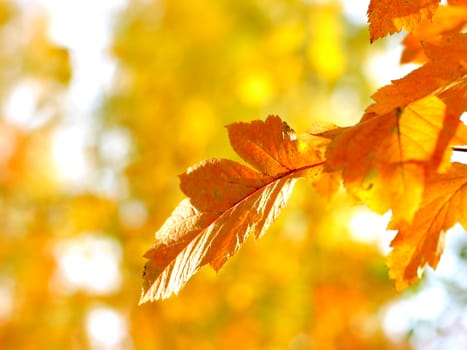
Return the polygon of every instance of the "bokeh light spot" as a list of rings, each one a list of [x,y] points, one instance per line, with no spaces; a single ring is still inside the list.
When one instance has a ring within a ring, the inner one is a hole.
[[[391,84],[391,81],[401,78],[408,74],[419,66],[415,64],[409,64],[399,65],[402,50],[402,46],[393,44],[398,38],[392,37],[388,39],[388,43],[384,50],[375,51],[370,55],[368,56],[367,61],[362,64],[363,71],[369,81],[376,88]]]
[[[389,244],[394,235],[389,231],[386,228],[389,222],[391,214],[389,212],[384,215],[380,215],[371,211],[365,207],[360,207],[355,210],[349,221],[349,229],[351,238],[358,242],[372,244],[376,244],[381,252],[385,255],[389,249]]]
[[[276,88],[273,80],[269,73],[262,71],[254,71],[246,74],[241,78],[238,86],[237,93],[242,103],[246,105],[255,107],[264,105],[270,102],[274,97]]]
[[[129,132],[123,128],[115,128],[104,133],[101,140],[100,147],[100,153],[104,161],[110,165],[115,167],[119,169],[124,167],[128,163],[131,143]]]
[[[58,128],[53,136],[52,143],[52,149],[53,159],[56,167],[57,177],[66,184],[83,185],[88,178],[90,169],[90,161],[86,153],[85,135],[86,131],[78,125],[71,125]]]
[[[38,110],[40,103],[43,86],[31,79],[25,79],[17,84],[12,91],[4,107],[4,112],[6,119],[13,124],[25,129],[33,129],[45,123],[51,115],[50,113],[41,113]]]
[[[119,244],[109,237],[99,236],[95,234],[83,234],[76,237],[62,240],[57,242],[54,248],[54,253],[58,266],[58,278],[62,285],[70,291],[81,290],[96,294],[107,294],[115,291],[119,289],[122,283],[120,274],[121,248]]]
[[[144,203],[138,200],[130,200],[121,204],[119,210],[119,216],[122,223],[125,227],[132,229],[136,229],[144,225],[147,219],[148,215],[147,209]]]
[[[112,308],[99,306],[88,312],[86,319],[86,329],[88,337],[93,349],[102,349],[111,350],[124,349],[123,343],[128,334],[126,322],[123,316]]]

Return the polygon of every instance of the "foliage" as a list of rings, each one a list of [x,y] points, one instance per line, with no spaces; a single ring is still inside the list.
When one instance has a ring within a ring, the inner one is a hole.
[[[312,182],[328,181],[330,177],[336,182],[339,173],[347,191],[381,213],[392,210],[391,229],[398,230],[388,262],[390,276],[396,280],[396,288],[400,290],[417,279],[419,270],[427,263],[435,269],[443,251],[444,233],[458,221],[467,228],[463,210],[465,203],[464,191],[466,166],[458,163],[450,164],[452,150],[467,143],[467,128],[459,119],[467,109],[467,65],[467,35],[455,32],[462,28],[463,3],[447,4],[447,13],[453,15],[452,28],[444,29],[436,22],[432,25],[428,22],[438,8],[438,0],[426,1],[371,1],[368,10],[371,41],[388,34],[405,29],[411,33],[425,19],[424,25],[416,35],[420,40],[426,61],[422,67],[378,90],[372,97],[375,102],[368,107],[364,115],[356,125],[343,128],[331,128],[307,138],[298,139],[288,125],[276,117],[269,117],[264,123],[257,121],[247,124],[233,124],[228,127],[231,144],[236,152],[260,172],[254,172],[239,164],[224,160],[210,160],[191,168],[181,176],[181,188],[189,199],[182,201],[156,235],[156,245],[146,253],[145,280],[141,302],[166,298],[180,289],[202,265],[209,264],[217,271],[239,249],[250,232],[257,238],[261,237],[289,198],[292,180],[298,177],[310,177]],[[325,195],[329,197],[337,186],[331,185]],[[330,142],[323,142],[320,138],[327,138]]]
[[[305,142],[297,140],[294,132],[277,117],[270,117],[264,122],[254,122],[250,124],[233,124],[228,127],[231,143],[241,157],[257,169],[253,170],[238,163],[223,159],[204,162],[190,169],[181,176],[181,187],[190,199],[181,202],[157,234],[158,245],[145,254],[150,261],[145,268],[145,278],[149,281],[146,294],[149,299],[167,297],[181,288],[201,266],[209,263],[215,270],[219,270],[231,256],[235,254],[251,231],[257,239],[262,236],[271,223],[275,220],[289,198],[295,179],[305,174],[319,172],[323,165],[323,153],[316,148],[321,141]]]
[[[138,306],[144,252],[153,242],[152,235],[182,198],[175,175],[202,159],[218,156],[262,181],[276,176],[264,173],[250,156],[239,161],[243,141],[232,149],[223,136],[223,124],[232,130],[264,125],[266,121],[248,122],[261,116],[279,115],[297,130],[305,130],[320,120],[348,126],[356,123],[378,85],[370,68],[392,46],[390,39],[379,40],[368,46],[368,28],[343,10],[343,2],[288,0],[204,0],[36,1],[0,0],[0,99],[3,103],[0,124],[0,342],[2,349],[295,349],[410,349],[418,336],[430,343],[426,317],[421,324],[411,323],[395,337],[390,327],[392,304],[422,295],[426,290],[425,281],[398,294],[393,290],[378,242],[355,235],[372,227],[384,240],[392,237],[371,223],[385,220],[358,205],[343,191],[333,191],[342,173],[320,166],[308,172],[305,181],[295,181],[287,205],[259,242],[245,240],[236,255],[217,275],[211,268],[200,269],[175,298]],[[424,311],[433,312],[435,302],[459,300],[453,309],[444,308],[445,319],[431,318],[429,322],[437,342],[466,329],[461,322],[466,288],[453,278],[443,298],[432,298]],[[294,140],[292,129],[272,116],[276,136],[282,129],[290,147],[325,160],[325,148],[338,134],[315,135],[330,129],[315,126]],[[462,6],[443,12],[440,5],[432,18],[437,36],[462,31]],[[414,39],[404,44],[420,64],[429,61],[417,38],[435,38],[419,28],[432,23],[428,20],[411,33]],[[201,166],[180,177],[189,183],[204,172]],[[451,218],[433,217],[435,225],[450,225]],[[422,195],[419,208],[431,209]],[[466,255],[460,244],[457,260]]]

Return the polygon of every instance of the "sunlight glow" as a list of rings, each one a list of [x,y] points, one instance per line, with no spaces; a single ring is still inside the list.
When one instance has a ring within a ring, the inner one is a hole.
[[[363,71],[367,79],[376,89],[390,84],[392,80],[395,80],[403,77],[420,66],[416,64],[406,64],[402,65],[399,63],[402,51],[402,45],[396,44],[400,38],[397,34],[395,36],[387,38],[387,46],[380,51],[373,51],[372,55],[368,56],[367,61],[362,65]]]
[[[52,146],[53,158],[56,168],[56,173],[59,179],[60,180],[66,183],[71,183],[75,185],[83,184],[89,174],[90,168],[90,161],[86,155],[85,130],[76,126],[60,127],[56,130],[52,140]]]
[[[51,21],[50,30],[52,38],[57,42],[66,46],[71,45],[74,47],[79,47],[93,45],[99,46],[102,42],[107,40],[108,35],[107,30],[112,13],[114,13],[121,9],[127,2],[127,0],[95,0],[91,2],[78,0],[69,0],[65,2],[61,0],[39,0],[53,15]],[[86,25],[83,25],[83,19],[86,19]]]
[[[395,301],[387,306],[382,315],[383,319],[383,329],[387,336],[396,341],[401,341],[407,332],[411,327],[411,321],[409,317],[408,301]]]
[[[42,125],[52,117],[53,111],[49,109],[38,108],[41,102],[41,96],[44,92],[45,87],[31,79],[27,79],[19,82],[11,92],[3,109],[3,111],[6,120],[24,129],[30,129],[38,127]]]
[[[72,185],[80,189],[87,188],[104,183],[104,187],[112,187],[109,192],[113,192],[113,183],[107,173],[103,175],[103,180],[99,182],[91,178],[93,166],[90,161],[87,148],[97,145],[89,143],[96,125],[95,110],[105,92],[109,87],[116,68],[115,60],[110,56],[108,47],[111,39],[113,15],[127,4],[127,0],[97,0],[92,2],[76,0],[72,0],[64,2],[60,0],[40,0],[40,4],[47,10],[50,17],[49,35],[54,42],[70,50],[72,62],[73,75],[64,99],[66,103],[64,120],[63,124],[53,136],[53,155],[57,168],[58,178],[67,185]],[[104,156],[113,156],[116,161],[115,154],[110,155],[106,147]],[[122,156],[118,153],[117,158]]]
[[[446,246],[443,254],[434,273],[438,276],[455,281],[461,287],[467,289],[467,266],[461,256],[463,247],[467,247],[467,236],[465,231],[460,224],[457,224],[446,233]]]
[[[95,234],[84,234],[75,238],[65,239],[57,242],[53,250],[58,266],[58,277],[59,283],[69,291],[84,290],[90,293],[99,294],[107,294],[116,291],[120,288],[122,282],[119,268],[122,254],[120,245],[109,237],[99,236]]]
[[[109,56],[107,47],[111,38],[112,15],[118,11],[126,4],[127,0],[97,0],[92,2],[76,0],[67,1],[55,0],[39,0],[47,8],[51,16],[49,33],[53,41],[71,50],[73,61],[73,78],[70,85],[69,94],[72,110],[69,112],[76,113],[91,110],[97,98],[101,95],[103,90],[110,81],[115,69],[115,63]]]
[[[424,279],[420,282],[422,287],[414,294],[407,293],[384,307],[380,315],[384,332],[394,341],[403,340],[411,330],[415,330],[410,340],[411,344],[415,350],[438,349],[465,349],[467,345],[465,336],[467,327],[466,309],[462,307],[464,303],[461,290],[467,287],[467,268],[461,256],[461,250],[467,248],[467,237],[462,227],[458,224],[446,234],[446,247],[435,272],[427,266]],[[457,287],[452,289],[446,288],[445,282],[440,282],[441,278],[451,285]],[[461,288],[456,293],[456,288]]]
[[[367,24],[367,12],[369,1],[367,0],[341,0],[343,8],[343,13],[346,18],[350,21],[356,25],[360,25],[363,26]]]
[[[6,119],[15,124],[22,126],[27,126],[34,119],[36,104],[37,87],[29,83],[25,83],[23,84],[19,84],[12,92],[5,106],[4,110],[6,117]]]
[[[123,343],[128,335],[127,325],[124,317],[112,308],[100,306],[93,309],[87,314],[86,321],[86,329],[88,337],[93,349],[98,349],[115,350],[123,348]]]
[[[384,254],[388,253],[390,240],[392,240],[393,236],[386,228],[389,222],[391,214],[389,212],[383,215],[380,215],[372,211],[365,207],[359,207],[354,213],[349,221],[349,229],[352,239],[359,242],[377,245],[380,251]]]
[[[444,288],[438,285],[430,285],[422,289],[415,295],[406,298],[402,298],[391,303],[384,309],[382,314],[383,324],[383,328],[386,334],[393,340],[401,340],[414,325],[415,321],[427,321],[436,322],[446,308],[448,301],[448,297]]]

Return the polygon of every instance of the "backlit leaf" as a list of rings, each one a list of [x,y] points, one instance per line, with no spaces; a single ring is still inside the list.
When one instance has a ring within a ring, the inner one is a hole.
[[[467,73],[467,34],[455,34],[443,38],[436,42],[424,44],[425,55],[430,59],[425,65],[409,74],[403,78],[393,81],[391,85],[388,85],[378,90],[372,97],[376,102],[367,108],[367,112],[374,112],[381,115],[398,108],[406,105],[430,94],[435,94],[450,88],[458,79],[462,79]]]
[[[459,163],[453,163],[452,167],[444,174],[436,174],[428,180],[420,208],[417,212],[412,223],[396,222],[391,222],[388,228],[400,230],[391,244],[393,250],[388,257],[388,265],[390,269],[390,277],[395,279],[396,287],[399,290],[416,281],[419,276],[419,271],[427,264],[434,268],[436,268],[444,248],[444,240],[446,231],[459,221],[466,229],[467,227],[467,182],[467,166]]]
[[[402,43],[404,46],[404,50],[401,56],[401,63],[415,62],[416,63],[423,63],[427,60],[422,45],[423,41],[435,42],[441,40],[443,35],[452,34],[461,31],[467,22],[467,7],[451,6],[440,6],[431,20],[427,19],[421,22],[419,26],[411,33],[406,36]]]
[[[439,0],[419,0],[403,1],[381,0],[371,0],[368,9],[368,17],[371,42],[388,34],[399,32],[403,29],[409,32],[413,31],[422,20],[431,18],[435,12],[438,6]]]
[[[448,4],[450,5],[461,6],[467,6],[467,0],[448,0]]]
[[[327,151],[327,167],[332,170],[342,170],[344,183],[348,191],[360,199],[365,201],[375,210],[382,212],[392,209],[396,217],[410,220],[418,207],[423,190],[425,173],[446,166],[451,153],[448,144],[461,144],[467,140],[467,128],[459,121],[458,117],[446,112],[445,104],[436,96],[429,96],[410,104],[402,110],[397,110],[381,115],[367,114],[356,126],[340,129],[340,134],[323,133],[334,139]]]
[[[292,129],[277,117],[269,117],[266,121],[255,121],[251,123],[237,123],[228,127],[231,144],[240,156],[255,167],[257,171],[231,160],[214,159],[200,163],[181,175],[181,188],[188,198],[181,202],[157,233],[155,246],[146,253],[145,257],[149,259],[145,267],[143,292],[140,302],[166,298],[180,290],[183,286],[202,265],[209,264],[216,270],[220,269],[230,257],[236,253],[251,232],[257,238],[261,237],[286,204],[296,179],[300,177],[317,175],[321,170],[323,162],[323,152],[316,146],[323,143],[319,137],[310,138],[306,141],[298,140]]]

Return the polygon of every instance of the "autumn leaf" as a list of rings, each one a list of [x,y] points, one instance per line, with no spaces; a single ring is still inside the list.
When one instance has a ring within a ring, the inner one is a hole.
[[[267,120],[233,124],[228,127],[230,141],[235,151],[246,161],[253,166],[255,170],[233,161],[224,159],[214,159],[202,162],[181,175],[181,189],[189,198],[182,201],[156,234],[156,245],[144,255],[149,259],[145,267],[143,292],[140,303],[152,300],[163,299],[179,292],[184,285],[201,266],[209,264],[217,271],[236,253],[251,232],[257,238],[261,237],[286,204],[296,179],[305,176],[316,176],[321,171],[323,163],[322,138],[316,137],[309,138],[304,141],[296,138],[294,131],[278,117],[270,116]]]
[[[401,63],[407,63],[412,62],[419,63],[423,63],[427,60],[422,45],[422,41],[436,42],[442,39],[442,36],[452,34],[461,31],[467,22],[467,7],[451,6],[440,6],[431,20],[427,19],[421,22],[419,26],[411,33],[406,36],[402,43],[404,47],[401,57]]]
[[[388,34],[399,32],[403,29],[409,32],[413,31],[422,20],[431,18],[435,12],[438,6],[439,0],[420,0],[404,1],[382,0],[371,0],[368,9],[368,17],[371,42]]]
[[[297,138],[293,130],[278,117],[268,117],[266,121],[254,121],[250,123],[236,123],[228,126],[229,139],[234,150],[250,167],[228,159],[210,159],[192,167],[180,176],[180,187],[188,198],[182,201],[156,234],[156,243],[144,256],[150,260],[145,265],[143,292],[139,303],[165,298],[177,293],[202,266],[209,264],[217,271],[237,252],[251,233],[257,238],[262,236],[286,204],[296,179],[308,176],[318,192],[328,199],[338,188],[342,179],[348,192],[378,212],[392,210],[393,216],[391,227],[399,230],[389,262],[391,274],[399,288],[415,280],[417,269],[427,263],[435,267],[441,251],[439,241],[442,232],[456,220],[464,220],[459,216],[439,223],[440,211],[425,211],[437,201],[427,201],[440,183],[447,181],[455,187],[459,165],[451,166],[450,159],[454,145],[467,145],[467,128],[459,118],[467,108],[467,34],[457,33],[465,23],[463,11],[449,12],[452,5],[463,5],[463,1],[449,1],[431,24],[431,20],[438,7],[438,1],[422,0],[408,2],[372,0],[368,12],[372,40],[403,29],[414,32],[406,42],[412,56],[427,61],[422,67],[378,90],[372,97],[375,102],[368,107],[359,123],[350,127],[310,131],[306,137]]]
[[[388,229],[397,229],[398,233],[390,245],[394,248],[388,258],[387,263],[390,269],[390,277],[395,279],[396,289],[401,290],[418,279],[420,270],[427,264],[433,268],[437,266],[444,248],[444,240],[446,231],[459,221],[467,230],[467,213],[465,209],[467,205],[467,166],[459,163],[453,163],[450,169],[446,173],[433,175],[427,182],[426,187],[420,207],[411,223],[392,221],[389,225]]]
[[[423,192],[425,174],[445,167],[449,160],[451,152],[449,144],[463,144],[467,138],[467,127],[459,120],[458,116],[447,113],[445,104],[436,96],[429,96],[412,103],[402,109],[391,111],[382,115],[367,113],[357,125],[319,134],[333,139],[327,150],[326,168],[333,171],[342,170],[344,183],[348,192],[367,203],[373,209],[382,213],[392,208],[394,217],[410,221],[417,209]]]
[[[429,60],[426,64],[402,78],[393,81],[391,85],[384,86],[371,96],[376,102],[369,106],[366,111],[376,113],[381,115],[396,109],[407,105],[412,102],[431,94],[443,93],[459,84],[465,86],[465,77],[467,73],[467,34],[453,34],[433,43],[427,43],[423,44],[425,53]]]

